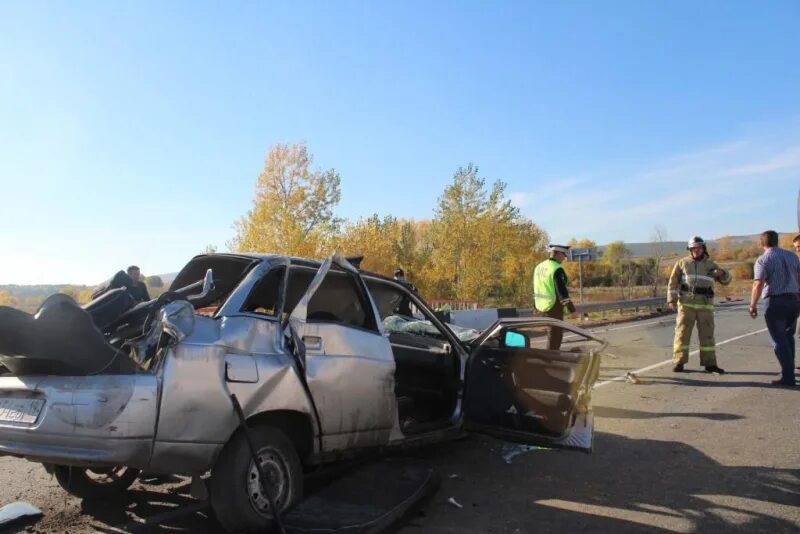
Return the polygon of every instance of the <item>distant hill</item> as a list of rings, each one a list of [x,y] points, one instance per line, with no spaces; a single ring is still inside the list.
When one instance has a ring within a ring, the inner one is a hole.
[[[654,243],[650,242],[628,243],[626,241],[625,245],[632,253],[633,257],[645,257],[653,255],[654,247]],[[731,239],[730,246],[734,248],[751,245],[758,242],[759,234],[735,236],[724,236]],[[663,243],[666,254],[668,256],[674,253],[682,255],[687,253],[687,241],[669,241]],[[707,240],[708,248],[713,249],[719,247],[719,239]],[[598,252],[601,257],[607,245],[598,246]]]
[[[17,298],[42,298],[53,294],[58,293],[67,288],[71,288],[78,291],[94,288],[107,281],[103,280],[94,285],[64,284],[23,285],[15,284],[0,285],[0,291],[5,291],[10,295]],[[165,287],[169,287],[176,277],[178,272],[157,275],[162,279]]]
[[[91,286],[64,284],[40,285],[26,285],[10,284],[8,285],[0,285],[0,291],[4,291],[14,297],[21,298],[32,298],[45,297],[59,292],[68,287],[86,289]]]

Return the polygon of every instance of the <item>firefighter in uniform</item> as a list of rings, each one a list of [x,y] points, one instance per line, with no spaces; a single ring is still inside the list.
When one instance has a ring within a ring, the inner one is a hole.
[[[714,295],[713,286],[715,281],[727,286],[731,279],[729,272],[721,268],[709,258],[705,242],[699,236],[695,236],[688,243],[687,247],[691,254],[677,261],[669,278],[667,301],[669,308],[673,310],[678,309],[673,349],[674,372],[683,372],[685,365],[688,361],[689,347],[693,326],[697,324],[700,348],[700,362],[708,373],[724,374],[724,370],[717,366],[714,335]]]
[[[534,307],[538,314],[561,320],[563,320],[565,308],[571,313],[575,313],[575,308],[569,296],[567,276],[561,264],[567,257],[568,246],[558,245],[549,245],[549,258],[537,265],[534,271],[533,280],[533,287]],[[548,340],[548,349],[558,350],[561,345],[563,334],[563,329],[554,327],[549,329]]]

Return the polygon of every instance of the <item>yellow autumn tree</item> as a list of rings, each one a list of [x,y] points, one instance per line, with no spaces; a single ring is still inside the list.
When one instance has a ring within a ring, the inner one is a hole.
[[[586,238],[578,240],[575,238],[571,238],[567,244],[572,248],[597,248],[596,242],[590,239]]]
[[[345,222],[342,233],[336,240],[336,249],[349,256],[359,255],[364,256],[361,266],[365,270],[391,276],[395,268],[400,267],[405,271],[406,277],[421,289],[426,288],[424,267],[428,264],[429,250],[426,241],[426,230],[429,225],[426,220],[421,222],[399,219],[389,215],[382,218],[376,214],[370,217],[359,219],[354,222]]]
[[[18,302],[17,298],[12,295],[6,290],[0,290],[0,306],[18,307]]]
[[[484,180],[478,176],[478,167],[471,165],[459,168],[450,184],[439,199],[430,231],[431,254],[429,267],[426,272],[432,293],[441,298],[451,298],[498,304],[521,304],[530,299],[530,275],[537,259],[543,257],[546,234],[534,224],[520,215],[519,211],[505,195],[506,184],[498,180],[488,191]]]
[[[258,178],[252,209],[242,218],[235,223],[236,234],[230,245],[231,250],[285,254],[304,257],[316,258],[329,254],[340,221],[334,216],[334,210],[340,199],[340,177],[334,169],[322,170],[311,170],[313,160],[305,144],[278,144],[271,148],[265,160],[264,169]]]
[[[342,234],[336,241],[336,248],[347,256],[364,255],[361,265],[363,269],[385,275],[391,275],[393,269],[397,262],[395,247],[399,237],[399,221],[390,215],[382,218],[376,214],[370,217],[359,219],[353,222],[345,222]]]

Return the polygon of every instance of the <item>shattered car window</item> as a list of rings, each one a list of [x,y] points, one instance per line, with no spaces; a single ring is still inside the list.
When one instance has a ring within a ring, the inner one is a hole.
[[[366,313],[366,303],[353,277],[345,272],[336,270],[332,268],[327,275],[309,302],[307,316],[308,322],[332,322],[372,330],[377,330],[372,313]],[[290,314],[307,290],[315,274],[315,270],[303,267],[291,267],[285,312]]]
[[[270,271],[260,279],[246,301],[241,311],[246,312],[254,313],[271,317],[275,317],[279,311],[281,288],[286,268],[281,266],[270,270]]]
[[[395,315],[411,318],[420,312],[411,300],[407,295],[386,284],[378,283],[368,280],[367,285],[378,309],[379,314],[382,320],[390,316]]]
[[[386,283],[368,279],[367,285],[378,309],[385,331],[390,334],[395,333],[410,334],[447,341],[442,332],[429,320],[425,319],[425,314],[417,308],[407,294]],[[446,324],[460,340],[467,343],[479,337],[479,331],[450,324]]]
[[[437,339],[446,340],[439,329],[429,321],[412,318],[396,315],[390,315],[383,320],[384,330],[389,333],[404,333],[434,338]],[[472,341],[480,335],[479,331],[450,324],[446,325],[452,330],[461,341],[466,342]]]

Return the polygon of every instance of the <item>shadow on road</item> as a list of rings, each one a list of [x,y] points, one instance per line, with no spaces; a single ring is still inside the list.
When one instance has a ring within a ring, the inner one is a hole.
[[[426,511],[400,530],[405,534],[429,532],[470,533],[588,532],[796,532],[800,526],[800,469],[779,469],[756,466],[725,466],[686,443],[629,438],[615,434],[597,433],[594,454],[550,449],[534,449],[519,455],[508,464],[501,458],[509,445],[489,438],[478,437],[410,452],[436,466],[443,475],[443,485]],[[124,499],[85,506],[84,511],[102,523],[123,529],[96,527],[101,532],[182,532],[215,533],[220,531],[204,504],[180,493],[157,493],[144,487],[130,491]],[[657,417],[697,417],[719,420],[738,418],[729,414],[704,413],[666,414],[598,407],[598,417],[652,418]],[[463,508],[459,508],[448,502],[451,497]],[[380,491],[379,487],[369,487],[364,492]],[[185,492],[188,485],[175,490]]]
[[[734,467],[722,465],[685,443],[628,438],[612,434],[597,434],[595,452],[591,455],[555,450],[534,450],[516,457],[510,465],[505,465],[498,452],[503,443],[486,439],[473,439],[452,449],[438,448],[429,453],[445,475],[445,483],[427,517],[418,519],[402,532],[584,532],[729,532],[733,531],[796,532],[800,524],[800,469],[776,469],[761,467]],[[451,495],[465,508],[457,509],[446,503]],[[455,473],[457,477],[448,479],[446,473]]]
[[[771,379],[777,378],[777,375],[763,375],[767,377],[764,381],[737,381],[714,378],[707,379],[668,377],[657,377],[649,378],[645,376],[637,376],[638,380],[637,386],[642,386],[664,384],[674,385],[681,384],[686,386],[699,387],[743,388],[771,388],[775,387],[770,383]],[[714,375],[704,375],[708,377]],[[796,388],[799,392],[800,388]]]
[[[720,413],[707,413],[691,412],[687,413],[677,412],[668,412],[664,413],[656,412],[649,412],[609,407],[598,406],[594,408],[594,414],[598,417],[624,419],[649,419],[678,417],[683,418],[699,418],[720,421],[730,421],[743,419],[744,417],[736,414]]]
[[[214,533],[222,531],[210,515],[207,503],[195,499],[189,496],[189,482],[170,488],[168,492],[154,491],[159,484],[144,486],[140,484],[117,498],[112,498],[95,501],[83,501],[81,505],[83,513],[95,519],[94,528],[99,532],[111,533],[126,532],[193,532]]]

